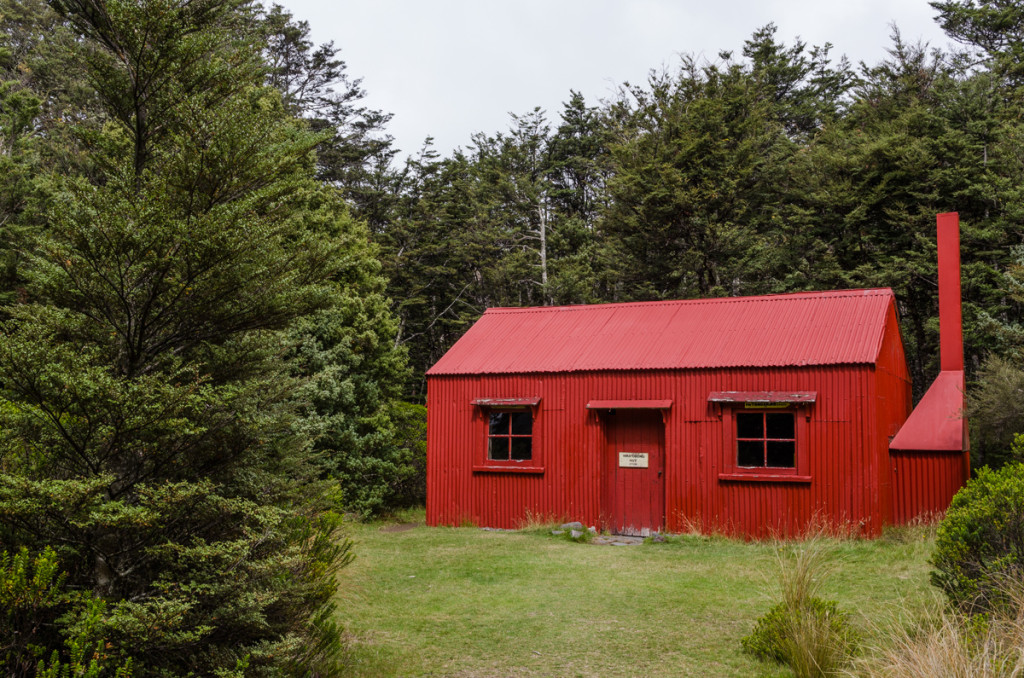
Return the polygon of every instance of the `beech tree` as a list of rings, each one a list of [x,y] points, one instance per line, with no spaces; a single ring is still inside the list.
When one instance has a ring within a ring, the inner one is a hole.
[[[274,4],[260,12],[258,27],[264,39],[263,53],[268,67],[268,83],[281,91],[287,110],[308,121],[313,131],[323,133],[317,148],[317,174],[320,179],[338,188],[352,208],[354,216],[367,222],[372,232],[379,233],[385,226],[396,198],[398,177],[391,166],[397,150],[385,128],[392,115],[364,105],[365,92],[361,79],[350,77],[339,50],[332,42],[316,45],[311,41],[309,22],[296,19],[280,5]]]
[[[747,68],[728,59],[719,64],[704,64],[686,58],[678,74],[656,73],[646,87],[628,87],[617,105],[628,112],[611,148],[616,171],[608,183],[609,205],[601,222],[606,296],[617,299],[652,299],[749,294],[763,290],[767,277],[762,258],[773,242],[762,237],[772,220],[783,162],[794,150],[775,115],[772,98],[762,96]]]

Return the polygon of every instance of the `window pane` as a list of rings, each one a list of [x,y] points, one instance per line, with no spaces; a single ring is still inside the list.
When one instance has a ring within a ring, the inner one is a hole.
[[[505,412],[491,412],[489,422],[489,431],[490,435],[507,435],[509,431],[509,413]]]
[[[511,431],[512,435],[531,435],[532,431],[532,414],[529,412],[513,412],[511,415]]]
[[[795,468],[795,442],[791,441],[767,441],[767,466],[781,468]]]
[[[742,440],[737,443],[738,449],[737,462],[738,466],[745,467],[764,467],[764,443],[760,441],[744,441]]]
[[[737,438],[763,438],[763,414],[759,413],[744,413],[740,412],[735,414],[737,429]]]
[[[794,439],[794,415],[790,413],[767,413],[766,418],[767,438],[772,439]]]
[[[490,438],[488,445],[488,458],[492,460],[509,460],[509,438],[500,437],[498,438]]]
[[[516,460],[527,460],[531,459],[532,453],[532,449],[531,438],[511,438],[511,459]]]

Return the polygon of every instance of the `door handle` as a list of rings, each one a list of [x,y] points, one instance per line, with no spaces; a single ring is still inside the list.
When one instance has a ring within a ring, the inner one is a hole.
[[[663,471],[659,470],[656,477],[661,478],[662,476]]]

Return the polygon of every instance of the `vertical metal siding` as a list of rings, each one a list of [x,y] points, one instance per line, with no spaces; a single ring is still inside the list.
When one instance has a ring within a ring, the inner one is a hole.
[[[943,511],[964,477],[962,459],[956,455],[923,453],[889,454],[888,441],[910,412],[910,387],[894,312],[889,319],[877,365],[629,371],[515,375],[435,375],[428,377],[428,522],[432,525],[472,524],[516,529],[529,514],[544,518],[579,520],[588,525],[602,525],[607,498],[602,482],[601,461],[605,443],[600,414],[585,407],[593,399],[670,399],[674,404],[665,417],[666,527],[672,532],[691,528],[755,538],[801,534],[811,521],[821,521],[870,536],[879,534],[884,523],[908,521],[921,513]],[[708,393],[717,390],[817,390],[801,452],[809,455],[810,484],[720,481],[729,450],[718,406],[707,403]],[[484,459],[484,420],[469,401],[487,397],[541,397],[534,428],[535,454],[545,469],[543,475],[473,472],[472,465]]]
[[[605,499],[601,475],[603,432],[599,414],[586,408],[588,399],[672,399],[674,404],[666,417],[666,517],[668,530],[680,531],[690,527],[752,537],[799,534],[812,519],[847,525],[876,535],[885,519],[873,499],[879,491],[879,452],[885,442],[879,435],[873,443],[867,415],[873,370],[866,366],[562,374],[558,375],[436,376],[429,378],[428,407],[428,521],[431,525],[468,523],[503,528],[517,528],[528,514],[547,518],[579,520],[589,525],[601,525]],[[716,405],[706,402],[711,390],[772,390],[817,390],[818,402],[813,406],[802,453],[809,454],[810,484],[724,481],[718,477],[731,450],[725,450],[725,430]],[[534,450],[545,470],[542,475],[472,472],[472,465],[481,463],[484,449],[484,421],[469,403],[476,397],[541,397],[534,429]]]
[[[933,518],[944,513],[953,497],[965,481],[961,454],[945,452],[900,452],[891,453],[895,492],[894,520],[898,524],[905,524],[917,518]]]
[[[881,485],[889,522],[903,525],[920,517],[932,518],[945,513],[952,498],[967,480],[969,473],[966,453],[887,451],[886,458],[888,464]],[[901,343],[887,341],[878,361],[877,375],[880,396],[877,404],[880,432],[886,443],[899,431],[912,409],[910,384]],[[894,318],[889,326],[895,328]]]

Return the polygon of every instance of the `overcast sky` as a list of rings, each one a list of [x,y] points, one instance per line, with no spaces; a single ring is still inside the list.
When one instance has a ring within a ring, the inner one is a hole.
[[[650,69],[677,65],[680,54],[703,55],[712,60],[722,49],[740,53],[743,42],[757,28],[774,21],[779,37],[788,44],[798,37],[809,45],[834,44],[834,55],[846,54],[853,64],[864,61],[872,65],[885,56],[892,24],[898,25],[906,42],[924,41],[944,48],[948,43],[925,0],[525,0],[278,0],[298,19],[307,20],[316,43],[333,40],[352,77],[362,78],[368,106],[395,114],[388,127],[402,153],[415,153],[428,135],[434,137],[436,147],[444,156],[457,146],[467,147],[471,133],[507,130],[510,112],[525,113],[540,105],[555,122],[571,88],[582,93],[591,105],[611,95],[622,82],[643,83]]]

